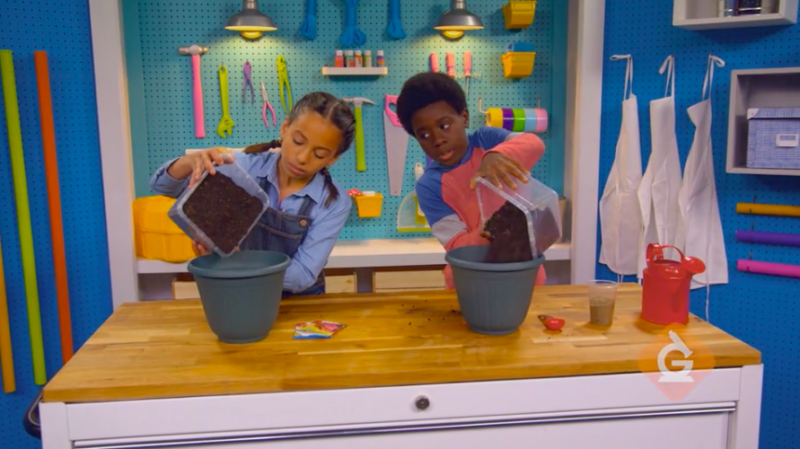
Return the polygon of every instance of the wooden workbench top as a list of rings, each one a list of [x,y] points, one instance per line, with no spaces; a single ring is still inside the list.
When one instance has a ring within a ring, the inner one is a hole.
[[[379,294],[346,294],[283,301],[277,323],[266,340],[250,345],[221,344],[207,326],[199,300],[127,303],[119,307],[43,390],[45,402],[82,402],[253,393],[316,389],[346,388],[653,371],[657,371],[656,358],[659,348],[670,342],[665,328],[640,321],[641,288],[634,283],[620,286],[614,324],[605,328],[588,324],[588,302],[584,286],[537,286],[527,320],[518,332],[501,338],[470,333],[459,313],[455,293],[446,291]],[[760,363],[760,352],[696,317],[692,316],[689,324],[676,330],[695,353],[695,367],[729,367]],[[320,318],[345,323],[349,326],[329,340],[292,340],[294,324]],[[543,313],[565,318],[567,323],[561,332],[546,331],[536,316]]]

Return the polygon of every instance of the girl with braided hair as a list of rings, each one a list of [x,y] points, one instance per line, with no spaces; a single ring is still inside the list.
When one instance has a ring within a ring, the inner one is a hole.
[[[152,190],[159,194],[176,198],[187,188],[192,186],[206,170],[213,176],[216,172],[213,166],[236,162],[251,176],[269,196],[270,206],[242,243],[241,249],[257,249],[283,252],[293,259],[286,272],[283,288],[285,296],[319,294],[325,293],[324,267],[352,207],[352,201],[345,191],[331,176],[328,169],[351,146],[355,131],[355,119],[349,105],[326,92],[313,92],[304,96],[295,106],[280,128],[280,140],[252,145],[236,156],[224,148],[210,148],[168,161],[153,174],[150,183]],[[196,254],[208,254],[208,250],[196,242],[194,246]]]

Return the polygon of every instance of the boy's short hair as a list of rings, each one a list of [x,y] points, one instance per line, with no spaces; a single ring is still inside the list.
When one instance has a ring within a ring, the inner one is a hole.
[[[458,113],[467,110],[465,94],[460,85],[453,79],[444,73],[432,72],[422,72],[408,79],[403,86],[396,105],[398,118],[408,134],[413,135],[412,118],[415,113],[429,105],[443,100]]]

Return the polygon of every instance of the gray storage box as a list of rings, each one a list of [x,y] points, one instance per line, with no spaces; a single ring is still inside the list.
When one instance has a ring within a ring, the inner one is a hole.
[[[747,113],[748,125],[747,168],[784,169],[800,169],[800,108],[750,108]]]

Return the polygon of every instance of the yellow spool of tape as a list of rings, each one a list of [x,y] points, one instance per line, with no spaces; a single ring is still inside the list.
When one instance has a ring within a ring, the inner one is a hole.
[[[486,119],[486,125],[489,126],[503,128],[503,112],[501,108],[491,108],[487,110]]]

